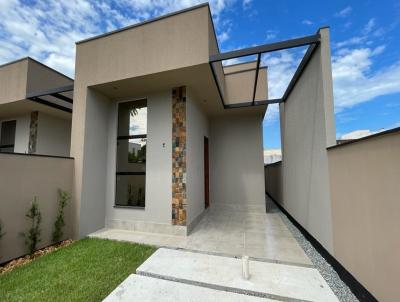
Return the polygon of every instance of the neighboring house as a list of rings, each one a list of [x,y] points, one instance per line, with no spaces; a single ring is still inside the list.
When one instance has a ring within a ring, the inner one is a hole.
[[[377,131],[363,130],[357,130],[353,131],[341,136],[338,140],[337,138],[337,144],[341,144],[347,142],[362,138],[379,133],[383,131],[385,131],[385,129],[382,129]]]
[[[282,153],[281,149],[266,149],[268,150],[264,150],[264,164],[270,164],[281,161],[282,159]]]
[[[23,153],[62,156],[69,156],[70,149],[72,95],[71,86],[74,80],[30,58],[26,58],[0,66],[0,152]],[[50,95],[41,95],[59,87],[65,87],[70,90]]]

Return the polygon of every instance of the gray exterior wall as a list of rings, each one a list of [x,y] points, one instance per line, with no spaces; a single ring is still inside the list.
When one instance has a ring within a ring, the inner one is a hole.
[[[87,92],[86,104],[88,111],[86,118],[88,122],[81,135],[85,137],[85,146],[82,161],[82,198],[86,201],[78,205],[79,229],[79,236],[83,236],[95,231],[104,227],[105,223],[105,205],[107,170],[107,156],[108,142],[107,138],[110,103],[106,97],[89,88]],[[79,177],[75,172],[75,180]]]
[[[333,253],[331,206],[329,182],[328,159],[326,147],[335,143],[335,132],[333,106],[331,67],[329,44],[329,30],[324,28],[321,32],[321,42],[299,80],[284,104],[280,106],[282,121],[282,138],[283,158],[282,162],[283,184],[283,207],[329,251]]]
[[[188,90],[187,101],[187,183],[187,201],[188,205],[187,216],[187,225],[194,221],[205,209],[205,199],[204,176],[204,136],[209,137],[209,122],[208,118],[200,108],[194,95],[192,95],[190,90]]]
[[[265,188],[267,193],[276,201],[280,203],[282,203],[282,195],[283,191],[282,184],[282,163],[281,161],[270,164],[268,164],[264,166],[265,178]]]
[[[54,158],[26,155],[0,154],[0,217],[5,235],[0,242],[0,263],[26,254],[28,251],[24,243],[24,238],[20,237],[20,232],[26,232],[30,226],[30,221],[25,216],[35,195],[37,196],[40,209],[42,215],[41,232],[41,241],[38,246],[38,248],[50,245],[54,224],[58,210],[58,189],[62,189],[72,195],[73,163],[73,159]],[[75,232],[76,222],[74,219],[75,205],[75,200],[73,197],[65,209],[65,225],[63,239],[73,237]]]
[[[148,227],[149,232],[151,227],[162,227],[154,224],[166,224],[170,225],[171,221],[172,175],[171,177],[172,163],[172,98],[171,91],[166,91],[162,92],[156,92],[150,95],[131,99],[131,100],[147,98],[147,128],[146,181],[145,197],[146,195],[146,204],[145,209],[132,209],[114,208],[115,200],[116,145],[117,133],[117,102],[112,103],[109,114],[108,141],[108,152],[107,161],[108,165],[107,174],[106,219],[107,226],[126,229],[137,229],[141,227]],[[142,222],[135,225],[134,222]]]
[[[251,114],[247,115],[233,114],[233,112],[226,111],[226,115],[213,118],[210,124],[210,138],[209,142],[210,154],[210,204],[223,202],[234,203],[263,203],[265,199],[264,172],[262,137],[262,116]]]

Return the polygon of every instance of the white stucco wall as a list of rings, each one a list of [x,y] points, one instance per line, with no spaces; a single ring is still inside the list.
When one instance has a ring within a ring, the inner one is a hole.
[[[204,136],[209,137],[209,122],[207,117],[198,105],[197,100],[188,88],[187,95],[186,115],[187,121],[187,207],[187,226],[204,211],[205,207],[204,168]]]
[[[171,91],[163,91],[131,100],[147,98],[147,143],[146,166],[146,195],[145,209],[123,208],[115,208],[115,189],[117,122],[117,102],[112,103],[109,113],[108,136],[107,177],[106,208],[106,221],[114,220],[118,220],[127,222],[132,221],[141,221],[155,223],[171,224],[172,175],[171,177],[172,163],[172,95]]]
[[[281,115],[281,128],[283,156],[282,168],[283,178],[283,207],[329,251],[333,253],[332,236],[332,223],[327,151],[326,147],[335,142],[335,128],[333,114],[332,85],[329,43],[329,34],[326,28],[321,31],[322,41],[284,105],[280,105]]]
[[[265,189],[262,138],[262,115],[249,115],[229,114],[228,110],[226,116],[219,116],[212,119],[210,125],[210,138],[209,142],[210,154],[210,204],[219,202],[238,203],[242,204],[247,203],[265,203]]]
[[[50,155],[63,156],[69,156],[70,152],[71,132],[71,120],[63,119],[46,114],[40,111],[38,117],[37,141],[36,150],[36,154]],[[28,125],[28,142],[29,140],[29,123]]]

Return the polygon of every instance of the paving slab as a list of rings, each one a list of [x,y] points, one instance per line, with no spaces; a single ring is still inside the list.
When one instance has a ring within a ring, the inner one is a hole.
[[[296,300],[305,301],[322,301],[329,302],[338,300],[323,278],[315,268],[260,261],[250,261],[250,279],[245,281],[242,277],[242,260],[237,258],[219,256],[180,250],[160,248],[138,268],[136,273],[140,275],[181,282],[193,285],[263,297],[284,301]]]
[[[132,274],[126,279],[108,296],[102,301],[107,302],[139,301],[144,302],[164,301],[167,302],[221,302],[225,301],[230,302],[272,302],[273,300],[239,294],[223,291],[202,287],[187,284],[164,280]]]

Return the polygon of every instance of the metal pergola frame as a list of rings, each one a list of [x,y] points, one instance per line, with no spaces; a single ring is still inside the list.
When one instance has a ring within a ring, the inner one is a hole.
[[[299,38],[268,44],[217,54],[209,56],[209,63],[218,92],[224,109],[229,109],[272,104],[284,102],[286,101],[312,56],[312,55],[320,43],[320,36],[319,31],[316,34]],[[309,46],[307,50],[282,97],[278,99],[255,100],[258,80],[259,69],[266,66],[260,67],[261,59],[262,54],[277,51],[305,46]],[[221,62],[230,59],[235,59],[247,56],[252,56],[257,54],[256,67],[251,70],[255,70],[255,75],[252,99],[250,100],[235,104],[226,104],[224,98],[213,63]]]
[[[43,91],[27,93],[26,98],[27,99],[47,106],[60,110],[67,112],[72,113],[72,109],[63,106],[44,99],[43,98],[43,97],[48,96],[50,96],[67,103],[72,104],[73,104],[73,99],[62,94],[63,93],[73,91],[74,87],[73,83],[72,85],[69,85],[55,88]]]

